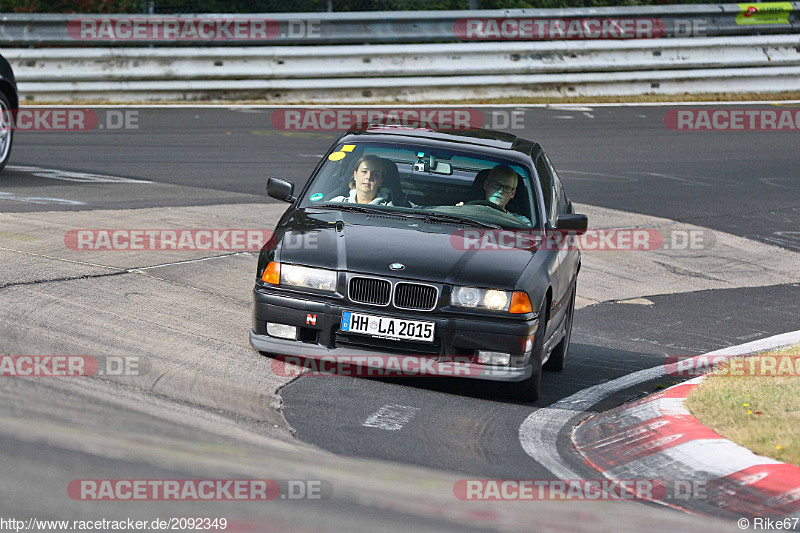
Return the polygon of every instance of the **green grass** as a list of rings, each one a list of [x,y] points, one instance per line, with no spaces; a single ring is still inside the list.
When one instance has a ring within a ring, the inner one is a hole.
[[[800,466],[800,375],[789,368],[800,369],[800,344],[778,350],[774,350],[762,355],[785,356],[778,359],[768,359],[778,361],[773,370],[762,364],[754,365],[756,375],[740,375],[750,373],[751,364],[748,358],[742,358],[719,366],[714,374],[709,375],[708,379],[691,391],[685,405],[701,422],[723,436],[759,454]],[[762,356],[761,361],[768,361]]]

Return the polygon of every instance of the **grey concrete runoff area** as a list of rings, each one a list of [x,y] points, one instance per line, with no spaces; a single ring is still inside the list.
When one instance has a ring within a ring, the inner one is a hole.
[[[664,506],[621,501],[461,501],[454,494],[454,485],[465,479],[553,479],[552,473],[523,452],[517,432],[524,417],[584,388],[662,363],[664,355],[685,355],[797,329],[800,247],[795,236],[800,208],[791,139],[768,134],[774,149],[754,162],[735,156],[716,160],[710,153],[738,154],[761,137],[664,133],[662,107],[598,108],[577,106],[555,109],[528,109],[533,131],[517,133],[548,145],[578,212],[589,215],[591,229],[633,228],[659,234],[667,245],[640,251],[584,250],[572,359],[564,373],[544,376],[544,398],[533,405],[504,402],[475,387],[339,377],[297,378],[249,347],[250,301],[258,253],[214,251],[92,251],[71,249],[66,236],[76,229],[272,229],[286,207],[263,197],[264,176],[276,175],[302,182],[336,135],[274,131],[260,109],[194,109],[142,111],[143,132],[17,135],[11,165],[0,174],[0,355],[77,355],[138,361],[140,372],[73,378],[0,377],[0,518],[70,520],[226,517],[236,531],[465,531],[736,531],[732,521],[687,515]],[[76,501],[68,493],[69,482],[82,479],[187,479],[321,480],[333,488],[320,500],[258,502]],[[388,406],[408,409],[410,422],[397,432],[364,425]],[[600,479],[569,446],[567,433],[559,436],[559,455],[586,479]],[[608,398],[592,410],[608,409],[663,385],[654,381]],[[674,161],[659,152],[659,136],[666,136],[660,150],[679,150],[683,157]],[[712,178],[720,165],[727,179]],[[567,150],[566,144],[584,145],[586,150]],[[695,238],[696,247],[675,245]]]
[[[69,229],[109,227],[142,228],[157,226],[171,229],[221,227],[240,228],[272,227],[282,212],[283,205],[241,204],[169,208],[1,213],[0,255],[3,263],[0,330],[3,354],[57,354],[137,357],[150,363],[147,375],[90,377],[85,380],[0,379],[4,401],[2,440],[44,449],[60,465],[63,457],[86,462],[85,478],[104,477],[108,465],[112,471],[166,470],[176,475],[201,472],[282,478],[322,476],[336,487],[335,498],[350,511],[335,506],[334,514],[357,529],[368,524],[355,518],[361,506],[413,516],[425,528],[466,526],[505,530],[523,526],[532,512],[554,527],[567,510],[589,517],[597,512],[577,503],[536,502],[536,506],[452,501],[452,486],[458,475],[374,461],[367,462],[331,456],[297,440],[281,414],[278,390],[292,379],[274,372],[268,359],[248,346],[250,298],[255,268],[256,254],[190,251],[77,251],[64,246],[64,236]],[[622,252],[586,252],[580,287],[581,306],[615,299],[646,304],[646,296],[741,286],[767,285],[786,280],[800,281],[800,254],[715,231],[715,246],[710,256],[686,261],[686,251]],[[577,210],[589,214],[598,228],[642,227],[675,228],[673,221],[579,204]],[[691,525],[688,518],[640,506],[612,519],[614,511],[602,510],[609,523],[589,521],[586,530],[614,529],[615,524],[660,518],[655,530]],[[30,479],[22,489],[52,494],[54,504],[67,494],[51,480],[60,479],[63,490],[72,472],[67,469],[48,479]],[[49,509],[53,515],[80,508],[90,512],[90,504],[65,501]],[[2,497],[17,510],[27,500],[7,486]],[[285,511],[286,521],[306,520],[304,512]],[[746,253],[751,259],[735,268],[725,267]],[[24,462],[8,466],[25,480]],[[262,513],[254,506],[245,506],[244,515]],[[127,507],[119,502],[111,507],[122,515]],[[43,464],[29,466],[42,475]]]

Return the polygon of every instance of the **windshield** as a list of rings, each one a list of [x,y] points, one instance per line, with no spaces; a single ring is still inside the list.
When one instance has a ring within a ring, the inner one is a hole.
[[[300,206],[348,209],[379,210],[407,216],[426,215],[438,221],[446,220],[473,226],[488,225],[512,228],[526,228],[537,227],[537,217],[529,170],[517,162],[493,158],[483,154],[440,149],[422,145],[357,142],[340,144],[327,159],[307,189]]]

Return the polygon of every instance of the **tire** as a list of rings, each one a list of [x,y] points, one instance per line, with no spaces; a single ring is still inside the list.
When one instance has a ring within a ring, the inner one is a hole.
[[[565,336],[553,350],[547,362],[543,365],[543,369],[547,371],[558,372],[562,371],[565,367],[566,360],[568,353],[570,343],[576,293],[576,288],[574,287],[571,295],[566,317],[566,327]]]
[[[532,403],[538,400],[541,390],[542,364],[544,345],[544,339],[546,332],[546,321],[540,323],[540,327],[537,329],[531,354],[531,363],[534,368],[531,376],[527,379],[523,381],[511,384],[512,386],[509,391],[509,397],[515,400]],[[542,317],[547,316],[547,310],[548,300],[544,301],[538,315]]]
[[[10,157],[13,140],[13,130],[11,127],[11,108],[10,103],[6,95],[0,92],[0,172],[5,167]]]

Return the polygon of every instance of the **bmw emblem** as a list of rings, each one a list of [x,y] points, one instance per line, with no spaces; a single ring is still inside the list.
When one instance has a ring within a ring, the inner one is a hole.
[[[401,263],[393,263],[389,265],[389,269],[397,271],[398,270],[404,270],[406,266]]]

